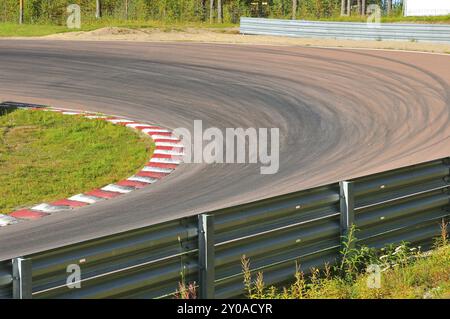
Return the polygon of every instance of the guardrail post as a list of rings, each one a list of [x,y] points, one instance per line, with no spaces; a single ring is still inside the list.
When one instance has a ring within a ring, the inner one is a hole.
[[[199,217],[199,279],[200,293],[199,297],[202,299],[213,299],[215,294],[215,268],[214,235],[214,215],[208,214],[201,214]]]
[[[32,259],[28,258],[29,259],[19,257],[12,259],[13,273],[13,299],[32,299]]]
[[[342,181],[338,184],[340,184],[340,223],[341,235],[343,239],[347,236],[351,228],[355,221],[354,202],[354,183],[351,181]]]

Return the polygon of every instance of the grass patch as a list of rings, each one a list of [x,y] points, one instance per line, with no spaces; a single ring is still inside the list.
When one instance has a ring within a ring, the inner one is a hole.
[[[0,37],[31,37],[42,36],[59,33],[83,31],[94,31],[94,30],[106,27],[117,27],[133,29],[160,29],[166,32],[178,31],[179,32],[185,31],[190,28],[207,29],[218,31],[228,28],[238,26],[234,24],[214,24],[195,22],[167,22],[148,20],[150,21],[128,20],[122,20],[116,19],[104,18],[101,20],[82,20],[82,25],[81,29],[69,29],[65,26],[58,25],[36,24],[24,24],[22,25],[10,23],[0,23]]]
[[[154,145],[151,139],[139,135],[127,128],[119,126],[100,120],[90,120],[77,116],[68,116],[53,112],[18,110],[0,116],[0,195],[0,213],[10,213],[13,209],[23,206],[60,199],[109,184],[130,176],[144,166],[153,150]]]
[[[57,33],[61,33],[70,31],[71,30],[64,26],[48,25],[40,25],[36,24],[26,25],[27,24],[22,25],[9,23],[2,23],[0,26],[0,37],[28,37],[43,36]]]
[[[177,31],[182,31],[191,28],[214,29],[220,29],[238,26],[237,24],[225,23],[220,24],[216,23],[211,24],[208,22],[198,22],[176,21],[147,20],[127,20],[104,17],[100,20],[94,19],[82,19],[81,31],[90,31],[101,28],[108,27],[120,27],[132,29],[141,29],[150,28],[165,29]]]
[[[427,254],[420,253],[420,247],[411,249],[407,243],[403,243],[397,246],[390,245],[378,251],[367,247],[353,248],[349,245],[344,245],[341,263],[333,267],[324,264],[323,270],[315,269],[310,270],[308,277],[298,268],[295,274],[295,282],[291,285],[280,290],[272,286],[266,288],[262,271],[257,273],[256,278],[252,278],[249,260],[243,256],[242,261],[245,288],[248,297],[252,299],[322,299],[326,298],[341,299],[397,299],[450,298],[450,246],[448,241],[447,228],[448,224],[443,221],[441,226],[442,232],[441,236],[436,242],[434,250]],[[377,265],[381,271],[380,284],[378,288],[368,286],[371,278],[366,271],[369,265]]]

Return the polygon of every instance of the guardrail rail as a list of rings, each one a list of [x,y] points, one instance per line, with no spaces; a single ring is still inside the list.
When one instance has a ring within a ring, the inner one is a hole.
[[[270,19],[241,17],[240,22],[240,33],[244,34],[284,36],[310,38],[323,38],[342,39],[365,40],[389,40],[429,42],[450,43],[450,25],[442,24],[418,24],[383,23],[379,24],[350,22],[334,22]]]
[[[13,283],[12,274],[12,270],[11,261],[7,260],[7,261],[0,262],[0,299],[9,299],[13,297],[12,292],[13,292],[13,288],[12,281]]]

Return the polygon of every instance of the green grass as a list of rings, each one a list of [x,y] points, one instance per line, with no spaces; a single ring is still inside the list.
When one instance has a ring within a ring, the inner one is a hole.
[[[67,28],[62,26],[48,25],[39,25],[35,24],[31,25],[23,25],[7,23],[2,23],[0,26],[0,37],[28,37],[43,36],[58,33],[67,32],[70,30]]]
[[[154,148],[153,142],[148,138],[140,136],[130,129],[99,120],[90,120],[77,116],[68,116],[52,112],[19,110],[0,116],[0,213],[9,213],[14,209],[24,206],[61,199],[85,191],[94,189],[130,176],[144,166]]]
[[[169,22],[153,21],[123,20],[103,18],[102,20],[90,20],[82,21],[82,25],[81,29],[69,29],[65,26],[41,24],[24,24],[22,25],[10,23],[0,23],[0,37],[31,37],[42,36],[59,33],[83,31],[91,31],[106,27],[119,27],[133,29],[160,29],[166,32],[175,31],[184,31],[189,28],[200,28],[214,30],[219,32],[227,28],[237,26],[233,24],[215,24],[192,22]]]
[[[396,299],[400,298],[405,299],[436,298],[450,298],[450,245],[437,248],[429,256],[418,258],[418,260],[409,265],[403,266],[398,266],[384,273],[381,278],[381,287],[378,289],[372,289],[367,287],[367,275],[359,276],[353,284],[346,286],[344,284],[341,294],[344,297],[357,298],[391,298]],[[333,280],[328,282],[333,283]]]
[[[165,30],[179,31],[183,31],[189,28],[200,28],[220,30],[221,29],[238,26],[239,25],[227,23],[219,24],[215,23],[211,24],[208,22],[194,22],[172,21],[148,20],[126,20],[114,19],[105,17],[100,20],[86,20],[82,21],[82,26],[81,30],[85,31],[89,31],[105,27],[120,27],[134,29],[138,29],[155,28]]]
[[[252,299],[322,299],[326,298],[341,299],[397,299],[450,298],[450,247],[446,230],[448,224],[443,222],[441,226],[443,231],[435,246],[434,250],[427,254],[420,253],[420,248],[411,248],[405,243],[395,247],[391,245],[379,251],[365,247],[347,250],[350,254],[343,253],[342,264],[332,267],[325,265],[322,270],[312,268],[307,278],[298,268],[295,274],[295,280],[293,284],[280,290],[274,287],[266,287],[263,274],[259,272],[254,279],[250,270],[250,261],[243,256],[242,261],[245,285],[248,297]],[[369,276],[366,271],[369,264],[376,264],[380,266],[381,272],[380,288],[369,288],[368,282]]]

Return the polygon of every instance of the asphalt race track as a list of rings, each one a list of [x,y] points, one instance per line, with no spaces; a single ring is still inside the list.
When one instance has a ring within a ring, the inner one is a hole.
[[[53,215],[34,222],[24,222],[0,229],[0,260],[184,216],[286,193],[323,184],[450,155],[450,56],[387,51],[348,50],[291,47],[197,44],[185,43],[78,42],[19,40],[1,40],[0,45],[0,100],[11,100],[103,112],[156,123],[171,128],[183,127],[192,128],[194,119],[203,120],[204,127],[280,127],[280,171],[273,175],[259,175],[259,164],[184,164],[168,177],[153,185],[117,199],[103,202],[90,207]]]

